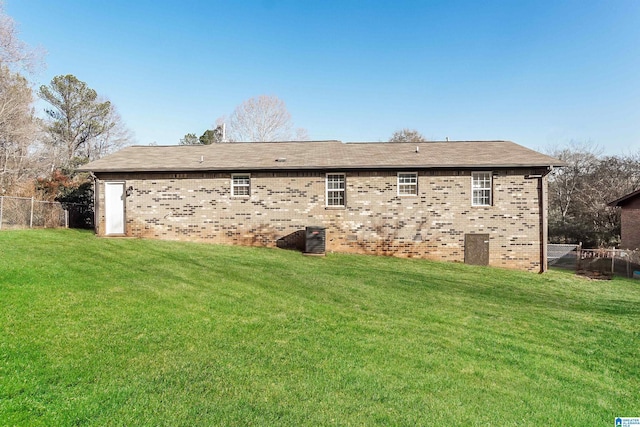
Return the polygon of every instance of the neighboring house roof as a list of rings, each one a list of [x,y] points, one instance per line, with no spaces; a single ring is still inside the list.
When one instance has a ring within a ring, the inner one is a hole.
[[[618,199],[608,203],[608,206],[616,207],[617,206],[622,206],[633,199],[638,196],[640,196],[640,189],[639,189]]]
[[[508,141],[462,141],[403,143],[343,143],[339,141],[310,141],[304,142],[219,143],[210,145],[154,146],[130,146],[104,158],[83,166],[80,170],[98,172],[145,172],[178,171],[306,170],[321,169],[325,170],[435,168],[545,167],[565,165],[561,161]]]

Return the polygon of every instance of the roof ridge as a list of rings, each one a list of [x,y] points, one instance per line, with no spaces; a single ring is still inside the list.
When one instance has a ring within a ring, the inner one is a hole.
[[[157,145],[152,145],[134,144],[127,147],[139,147],[162,148],[189,147],[204,147],[209,146],[232,145],[257,144],[291,144],[296,143],[300,144],[317,143],[344,143],[339,140],[321,140],[301,141],[297,141],[263,141],[259,142],[255,141],[245,141],[223,142],[216,143],[210,144],[187,144],[183,145],[179,144]]]
[[[427,141],[403,141],[399,142],[385,141],[348,141],[343,143],[348,144],[390,144],[394,145],[399,144],[423,144],[444,143],[448,144],[453,143],[484,143],[503,142],[516,144],[512,141],[508,140],[429,140]]]

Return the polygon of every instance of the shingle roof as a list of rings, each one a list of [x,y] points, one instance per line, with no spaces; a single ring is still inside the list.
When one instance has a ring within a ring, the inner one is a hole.
[[[258,170],[309,170],[429,168],[544,167],[565,165],[561,161],[508,141],[461,141],[406,143],[343,143],[339,141],[312,141],[306,142],[236,143],[182,146],[130,146],[104,158],[83,166],[80,170],[98,172],[224,171]]]
[[[629,202],[633,199],[640,196],[640,189],[639,189],[620,198],[608,203],[608,206],[614,207],[618,206],[622,206]]]

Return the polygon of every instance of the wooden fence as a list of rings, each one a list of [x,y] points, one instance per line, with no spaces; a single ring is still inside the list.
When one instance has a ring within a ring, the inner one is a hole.
[[[610,277],[614,275],[624,276],[629,278],[634,277],[634,272],[640,271],[640,251],[610,248],[592,249],[586,249],[579,247],[577,251],[577,255],[576,270],[578,274],[584,274],[590,276],[597,276]]]
[[[579,274],[590,276],[607,278],[616,275],[630,278],[634,276],[634,272],[640,272],[640,251],[636,250],[628,250],[611,248],[589,249],[582,248],[581,244],[548,244],[548,262],[549,266],[575,270]]]

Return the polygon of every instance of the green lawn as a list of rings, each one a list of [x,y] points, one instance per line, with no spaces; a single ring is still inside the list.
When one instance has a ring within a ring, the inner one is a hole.
[[[100,239],[87,232],[68,230],[0,231],[0,425],[56,426],[61,425],[121,426],[266,425],[473,425],[592,426],[613,425],[615,416],[640,416],[640,282],[631,280],[591,281],[561,271],[540,275],[456,264],[366,256],[330,254],[323,259],[283,250],[130,239]]]

